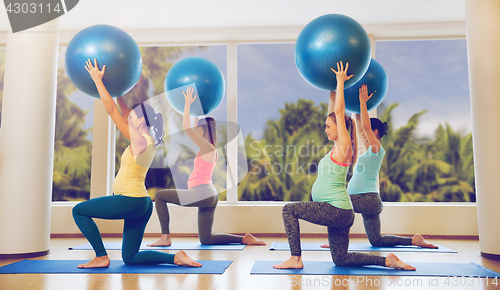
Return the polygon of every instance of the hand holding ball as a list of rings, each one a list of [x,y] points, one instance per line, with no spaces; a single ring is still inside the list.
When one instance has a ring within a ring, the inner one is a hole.
[[[386,94],[388,87],[388,81],[386,73],[383,67],[374,59],[372,58],[368,69],[364,76],[354,85],[344,90],[345,106],[346,110],[355,113],[360,113],[359,89],[360,89],[364,83],[368,88],[367,95],[374,94],[366,103],[368,112],[369,111],[377,107],[383,100]]]
[[[129,91],[138,81],[142,71],[142,58],[139,48],[131,36],[122,30],[118,28],[108,25],[95,25],[84,29],[79,32],[72,38],[67,47],[65,57],[65,65],[68,76],[74,85],[81,91],[95,98],[100,98],[94,82],[84,67],[87,60],[94,61],[95,58],[98,64],[107,66],[106,74],[103,78],[103,82],[112,97],[120,97]]]
[[[335,91],[337,82],[335,76],[329,68],[336,68],[336,63],[342,61],[349,64],[349,68],[348,75],[355,75],[344,83],[345,89],[356,83],[364,74],[369,66],[371,55],[371,46],[369,38],[363,27],[353,19],[347,16],[339,14],[327,14],[313,20],[305,26],[298,36],[295,46],[295,60],[297,68],[304,79],[313,86],[320,89],[330,91]]]
[[[164,86],[166,97],[170,105],[178,112],[183,114],[185,101],[184,93],[188,87],[196,89],[194,94],[197,94],[197,100],[190,110],[191,117],[198,117],[206,115],[213,111],[219,106],[223,99],[225,92],[225,83],[223,75],[217,66],[209,60],[199,57],[189,57],[179,61],[172,66],[167,74]]]

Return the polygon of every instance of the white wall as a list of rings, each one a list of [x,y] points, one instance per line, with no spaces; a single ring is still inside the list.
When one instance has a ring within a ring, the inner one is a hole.
[[[437,204],[410,203],[384,204],[384,209],[381,215],[382,233],[409,234],[419,233],[431,235],[466,236],[478,236],[476,208],[474,204],[441,203]],[[285,233],[281,214],[284,203],[268,204],[261,203],[240,205],[226,205],[220,202],[215,215],[214,232],[247,233]],[[172,233],[197,233],[197,208],[188,208],[169,205],[171,220],[170,228]],[[73,220],[71,212],[72,206],[76,203],[55,203],[52,208],[51,233],[57,234],[80,233]],[[100,220],[95,219],[102,233],[122,233],[123,222],[117,221]],[[301,233],[326,233],[326,227],[318,226],[305,222],[301,222]],[[154,211],[146,229],[146,233],[160,233],[160,228],[156,212]],[[356,214],[355,222],[350,233],[359,234],[365,234],[361,215]]]

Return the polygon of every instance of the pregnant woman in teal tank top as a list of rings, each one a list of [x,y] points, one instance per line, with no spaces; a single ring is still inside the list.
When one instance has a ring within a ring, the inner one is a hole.
[[[312,202],[299,202],[287,204],[283,209],[283,218],[292,256],[288,260],[273,266],[278,269],[303,268],[303,262],[301,256],[299,218],[315,224],[327,226],[330,251],[332,259],[336,266],[352,266],[377,265],[406,270],[415,270],[415,268],[405,263],[391,253],[385,257],[352,252],[348,252],[349,238],[349,232],[354,220],[354,214],[349,196],[346,187],[346,176],[350,164],[354,162],[356,155],[356,145],[352,146],[351,140],[355,140],[356,136],[353,122],[350,118],[345,116],[344,89],[344,82],[353,76],[347,76],[348,62],[344,70],[342,62],[337,64],[337,72],[332,67],[337,79],[337,91],[330,93],[329,114],[325,123],[326,127],[325,132],[330,140],[334,141],[334,148],[318,163],[318,176],[312,188]],[[347,129],[351,128],[351,134]]]

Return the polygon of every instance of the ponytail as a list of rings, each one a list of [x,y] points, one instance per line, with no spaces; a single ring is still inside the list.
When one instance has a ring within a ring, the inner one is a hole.
[[[163,143],[163,138],[165,134],[163,126],[163,115],[160,113],[156,113],[158,114],[155,114],[153,123],[151,127],[150,126],[150,131],[152,128],[153,136],[153,137],[155,141],[155,146],[160,145],[158,144]]]
[[[215,147],[216,147],[217,143],[217,133],[216,122],[214,118],[210,117],[205,117],[207,118],[200,119],[198,122],[198,126],[203,128],[204,134],[204,138],[211,144]]]
[[[345,119],[346,127],[349,133],[350,133],[351,145],[352,152],[351,161],[351,165],[354,169],[354,166],[357,161],[358,153],[357,155],[358,144],[357,139],[357,135],[355,123],[353,119],[346,115],[345,114]]]
[[[153,107],[148,104],[140,103],[133,106],[132,108],[136,113],[138,118],[144,117],[146,125],[148,128],[152,137],[153,137],[155,142],[155,146],[156,146],[163,142],[163,138],[165,134],[163,126],[163,115],[160,113],[156,113]],[[140,106],[140,111],[135,109]]]

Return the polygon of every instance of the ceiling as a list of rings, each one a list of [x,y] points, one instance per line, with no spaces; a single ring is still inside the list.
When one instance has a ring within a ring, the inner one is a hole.
[[[364,25],[441,23],[465,21],[465,0],[311,0],[307,1],[299,0],[80,0],[76,7],[60,18],[60,31],[78,30],[96,24],[110,24],[126,30],[137,29],[217,28],[266,27],[278,27],[303,26],[313,19],[324,14],[337,13],[348,15]],[[0,13],[0,31],[5,33],[11,31],[5,7],[1,4]]]

